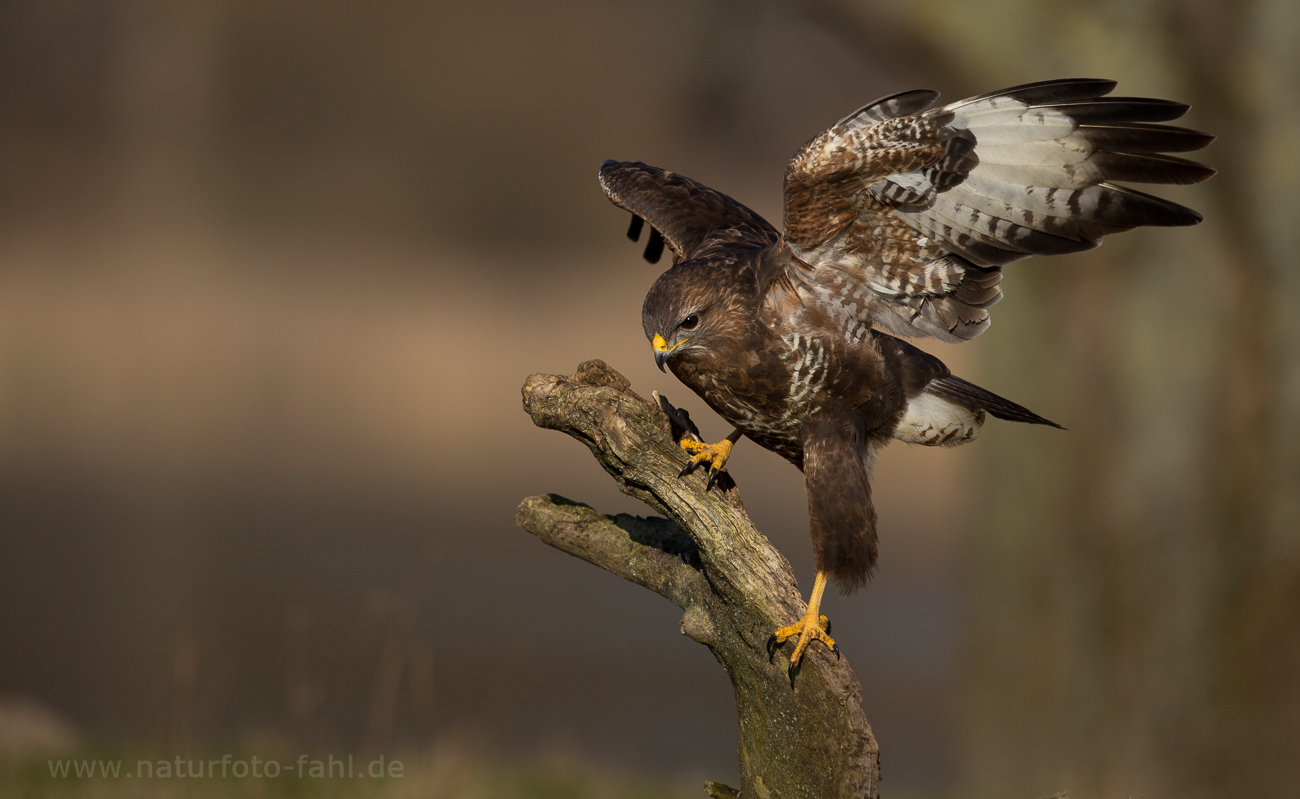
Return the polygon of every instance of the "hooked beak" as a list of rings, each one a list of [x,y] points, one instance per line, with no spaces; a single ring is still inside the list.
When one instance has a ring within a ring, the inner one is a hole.
[[[656,334],[652,340],[652,346],[654,350],[654,356],[656,364],[661,372],[666,372],[665,365],[670,351],[664,338],[660,335]]]

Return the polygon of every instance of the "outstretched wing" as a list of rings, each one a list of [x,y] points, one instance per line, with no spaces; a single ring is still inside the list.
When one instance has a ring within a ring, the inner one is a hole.
[[[862,109],[806,144],[791,161],[785,179],[785,239],[804,266],[800,277],[822,301],[850,319],[905,336],[931,335],[947,341],[968,340],[988,328],[988,308],[1000,299],[1001,265],[1021,258],[1093,249],[1105,235],[1146,225],[1169,226],[1196,224],[1201,215],[1181,205],[1118,185],[1111,181],[1190,185],[1210,178],[1213,168],[1163,153],[1197,151],[1212,142],[1212,135],[1159,123],[1182,117],[1188,105],[1147,98],[1106,98],[1116,83],[1107,80],[1071,79],[1025,85],[930,109],[938,94],[926,91],[892,95]]]
[[[634,242],[639,239],[645,221],[652,227],[644,256],[651,263],[658,263],[665,241],[673,253],[674,263],[699,256],[706,250],[719,246],[763,248],[780,239],[778,232],[761,216],[729,197],[681,175],[638,162],[618,162],[607,159],[600,168],[599,177],[602,188],[613,203],[634,215],[628,235]]]

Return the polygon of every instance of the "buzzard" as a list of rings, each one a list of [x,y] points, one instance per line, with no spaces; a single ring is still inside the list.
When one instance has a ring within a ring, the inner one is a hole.
[[[972,339],[988,328],[1004,264],[1030,256],[1070,253],[1095,248],[1103,236],[1145,225],[1176,226],[1200,223],[1197,211],[1116,183],[1193,184],[1210,178],[1214,169],[1167,153],[1201,150],[1213,136],[1161,123],[1182,117],[1188,105],[1159,99],[1109,96],[1114,80],[1070,79],[1028,84],[933,108],[938,93],[922,90],[894,94],[864,106],[805,144],[790,161],[784,179],[784,233],[742,204],[688,178],[638,162],[605,161],[598,176],[610,201],[633,214],[629,237],[638,240],[646,222],[651,228],[644,258],[656,264],[667,244],[675,264],[655,281],[643,303],[643,326],[660,370],[666,366],[736,429],[717,445],[680,442],[693,455],[682,475],[707,462],[709,488],[742,435],[785,458],[804,472],[817,574],[805,616],[771,635],[768,653],[798,636],[788,666],[791,683],[809,643],[818,640],[839,654],[819,605],[829,579],[847,593],[865,583],[877,560],[877,532],[869,478],[878,451],[892,439],[929,446],[965,444],[975,438],[987,417],[1060,427],[1034,413],[951,374],[942,362],[902,339],[928,336],[955,343]]]

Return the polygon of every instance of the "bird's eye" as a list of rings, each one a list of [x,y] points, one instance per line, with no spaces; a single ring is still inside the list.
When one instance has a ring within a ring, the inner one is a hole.
[[[683,319],[679,326],[681,329],[688,330],[693,330],[698,326],[699,320],[698,314],[692,314]]]

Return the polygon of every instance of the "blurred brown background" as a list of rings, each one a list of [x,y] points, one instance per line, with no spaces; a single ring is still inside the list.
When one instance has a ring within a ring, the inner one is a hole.
[[[570,760],[621,773],[734,779],[735,735],[729,684],[706,650],[678,634],[678,611],[660,598],[546,548],[511,524],[520,498],[550,490],[609,511],[647,512],[619,494],[580,445],[530,426],[517,391],[531,371],[566,372],[595,356],[691,409],[709,436],[727,429],[675,380],[656,371],[638,322],[641,298],[657,273],[623,237],[627,217],[605,201],[594,176],[603,158],[640,159],[696,177],[779,222],[783,165],[802,142],[874,96],[927,85],[950,98],[1065,75],[1118,78],[1120,93],[1191,101],[1187,123],[1222,137],[1203,157],[1222,171],[1206,186],[1159,191],[1206,213],[1202,227],[1126,233],[1095,252],[1011,266],[991,331],[963,348],[926,345],[961,373],[1068,426],[1069,433],[995,423],[961,451],[892,448],[876,472],[883,538],[880,577],[857,597],[828,600],[838,639],[857,670],[882,751],[886,795],[1288,796],[1300,778],[1300,504],[1300,148],[1300,13],[1292,0],[1161,2],[745,2],[575,3],[107,2],[14,0],[0,4],[0,694],[37,700],[79,729],[81,745],[176,754],[275,744],[292,752],[381,751],[453,740],[493,758]],[[797,471],[745,443],[730,464],[756,522],[811,581],[806,508]],[[921,480],[943,484],[945,503],[914,507],[910,491]]]

